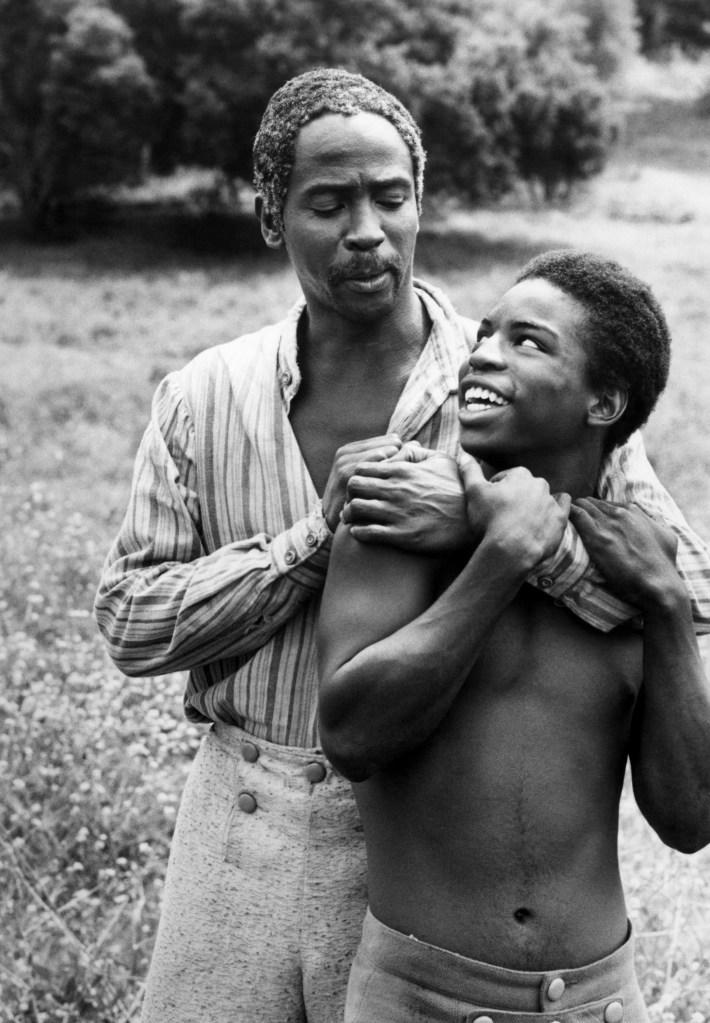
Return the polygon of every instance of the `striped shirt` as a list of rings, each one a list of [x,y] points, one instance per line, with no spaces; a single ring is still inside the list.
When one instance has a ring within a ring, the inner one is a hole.
[[[218,720],[239,725],[257,737],[292,747],[318,746],[316,638],[317,614],[332,538],[288,418],[291,401],[298,390],[297,325],[304,307],[301,301],[282,322],[201,353],[182,370],[168,375],[156,391],[150,420],[138,452],[128,510],[105,564],[96,601],[96,618],[116,664],[128,675],[149,675],[189,669],[184,706],[190,720]],[[417,291],[431,318],[432,330],[390,420],[388,431],[455,455],[458,446],[458,369],[468,352],[462,321],[439,290],[417,282]],[[710,557],[659,483],[645,457],[640,437],[615,455],[600,483],[600,494],[612,500],[634,501],[675,524],[680,536],[679,565],[691,587],[696,622],[710,629]],[[596,627],[608,630],[636,613],[604,589],[571,525],[559,550],[530,580]]]

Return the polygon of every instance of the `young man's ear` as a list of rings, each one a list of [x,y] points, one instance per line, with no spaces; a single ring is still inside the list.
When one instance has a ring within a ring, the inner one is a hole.
[[[283,234],[282,230],[275,225],[273,215],[264,205],[262,196],[257,195],[255,198],[255,213],[260,222],[262,235],[267,246],[276,249],[281,248],[284,242]]]
[[[590,426],[608,427],[619,420],[626,410],[628,399],[628,391],[622,387],[609,387],[592,398],[588,411],[588,422]]]

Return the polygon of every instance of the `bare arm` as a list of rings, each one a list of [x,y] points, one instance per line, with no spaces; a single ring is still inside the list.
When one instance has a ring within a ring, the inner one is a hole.
[[[636,431],[625,444],[614,450],[605,464],[598,488],[599,497],[608,501],[625,505],[636,504],[655,520],[670,527],[677,538],[676,566],[690,598],[692,616],[696,633],[701,634],[710,633],[710,550],[705,542],[691,529],[677,505],[659,480],[647,457],[641,433]]]
[[[637,507],[626,508],[587,498],[575,504],[572,514],[592,556],[624,598],[641,608],[644,618],[644,679],[634,716],[630,756],[634,790],[640,810],[665,843],[684,852],[695,852],[710,842],[710,691],[694,631],[689,598],[675,565],[676,538],[668,528],[659,526]]]
[[[472,459],[465,471],[466,493],[479,504],[485,489],[488,514],[481,541],[451,584],[435,599],[439,561],[384,546],[360,545],[343,526],[337,534],[322,603],[319,644],[321,676],[320,725],[324,749],[337,768],[353,781],[362,780],[425,741],[442,720],[469,674],[494,622],[518,591],[531,567],[557,543],[567,515],[549,494],[547,484],[519,468],[487,482]]]

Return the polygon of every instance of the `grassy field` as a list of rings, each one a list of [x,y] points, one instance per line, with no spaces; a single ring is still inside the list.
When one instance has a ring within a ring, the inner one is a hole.
[[[239,243],[217,254],[206,251],[197,222],[187,229],[146,220],[138,230],[115,227],[66,245],[30,247],[0,227],[0,564],[0,666],[2,670],[0,754],[0,1023],[128,1023],[135,1020],[155,925],[162,877],[179,793],[200,733],[181,719],[181,677],[129,681],[108,664],[89,613],[99,567],[125,505],[134,453],[157,379],[198,351],[278,316],[298,293],[294,277],[283,261],[261,251],[249,221],[234,221]],[[480,316],[527,257],[550,246],[583,245],[619,258],[654,286],[667,311],[675,346],[670,385],[646,433],[648,453],[696,530],[710,538],[710,348],[707,337],[710,320],[710,125],[693,118],[686,104],[673,97],[657,102],[633,120],[608,171],[564,208],[536,210],[512,203],[500,210],[467,212],[444,206],[426,212],[418,252],[418,272],[446,289],[462,312]],[[708,855],[683,856],[663,847],[640,818],[627,791],[622,803],[621,861],[637,935],[642,983],[655,1021],[710,1022],[710,888]]]

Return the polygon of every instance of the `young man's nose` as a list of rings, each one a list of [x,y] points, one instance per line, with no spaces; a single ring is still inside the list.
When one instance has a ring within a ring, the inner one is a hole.
[[[501,368],[506,365],[506,359],[501,342],[500,335],[496,333],[490,336],[482,338],[476,343],[469,357],[469,364],[473,370],[479,370],[486,367]]]
[[[352,210],[345,239],[346,247],[353,249],[370,249],[378,246],[385,240],[385,235],[377,209],[369,201],[355,204]]]

